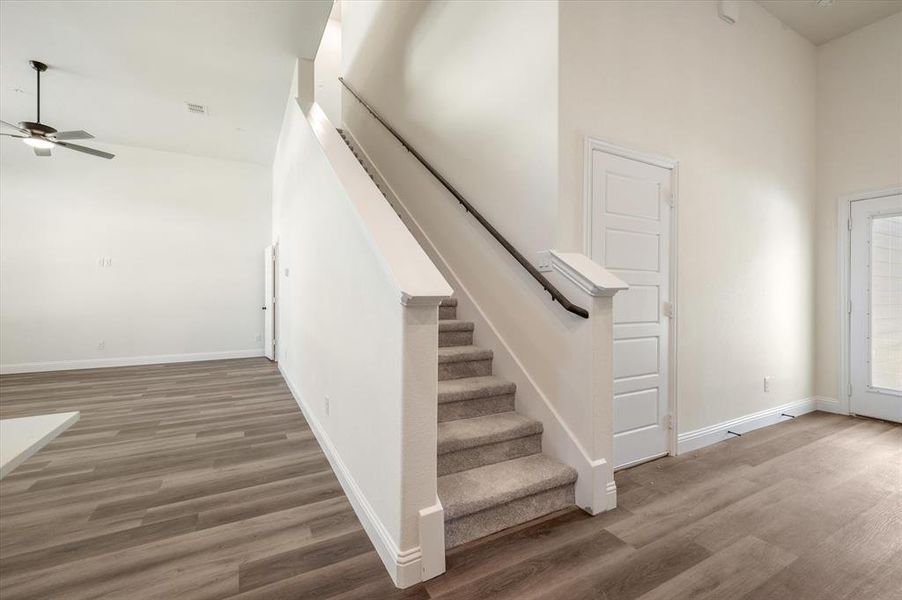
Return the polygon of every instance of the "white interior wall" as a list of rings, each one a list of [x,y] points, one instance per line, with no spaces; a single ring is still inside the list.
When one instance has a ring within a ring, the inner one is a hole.
[[[838,312],[837,249],[838,224],[837,219],[837,203],[840,197],[856,193],[902,186],[902,12],[818,47],[817,60],[817,106],[816,323],[817,374],[815,388],[824,405],[841,410],[846,401],[838,387],[840,321]]]
[[[342,94],[342,87],[338,81],[341,65],[341,21],[331,17],[327,22],[319,48],[314,61],[315,81],[315,100],[323,110],[330,121],[338,127],[342,122],[341,104]]]
[[[557,2],[493,2],[488,4],[455,2],[357,2],[343,4],[343,75],[375,109],[441,172],[527,259],[536,260],[536,253],[553,245],[557,206],[556,196]],[[344,94],[343,120],[398,198],[425,248],[434,247],[433,258],[455,283],[459,317],[481,323],[474,333],[475,343],[496,350],[495,373],[512,381],[529,381],[518,388],[517,409],[540,418],[551,406],[582,448],[594,449],[590,403],[582,402],[586,390],[572,354],[581,350],[572,343],[582,320],[561,308],[542,288],[472,216],[467,215],[457,202],[352,96]],[[546,443],[560,425],[545,419]]]
[[[815,173],[815,48],[755,3],[742,3],[740,21],[732,27],[718,18],[716,2],[560,2],[560,211],[558,243],[562,248],[582,249],[583,229],[583,154],[586,135],[642,151],[668,156],[679,161],[678,276],[678,431],[688,432],[813,395],[813,229]],[[771,392],[764,393],[763,377],[772,376]]]
[[[360,2],[344,7],[343,71],[346,78],[531,260],[540,249],[583,250],[583,154],[586,135],[680,161],[679,264],[678,428],[687,432],[813,396],[814,356],[815,47],[754,3],[743,4],[739,24],[726,25],[710,2],[584,2],[515,4],[499,2],[484,10],[466,3]],[[410,211],[538,385],[552,399],[571,394],[559,357],[567,355],[566,319],[515,263],[425,175],[395,159],[395,143],[346,93],[344,119]],[[560,413],[582,439],[579,414]],[[764,392],[763,377],[771,377],[770,392]],[[559,190],[546,188],[550,181],[559,181]],[[547,130],[559,118],[559,132]]]
[[[185,155],[124,146],[103,146],[118,156],[109,161],[57,149],[52,158],[37,158],[24,144],[6,139],[0,144],[0,361],[3,371],[40,370],[262,355],[262,248],[270,242],[270,171],[261,165]],[[100,258],[110,259],[109,267],[97,265]]]
[[[386,119],[450,180],[527,257],[552,246],[556,216],[557,2],[539,0],[534,2],[504,1],[482,2],[365,1],[344,3],[342,11],[343,40],[342,73]]]
[[[442,515],[436,497],[438,302],[452,291],[370,180],[317,103],[302,110],[303,88],[314,85],[308,66],[302,64],[289,96],[272,171],[274,236],[278,239],[277,343],[279,367],[343,485],[345,491],[394,581],[403,587],[444,570]]]

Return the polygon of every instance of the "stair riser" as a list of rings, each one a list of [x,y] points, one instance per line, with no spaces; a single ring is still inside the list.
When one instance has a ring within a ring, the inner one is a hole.
[[[443,403],[438,404],[438,421],[443,422],[471,418],[512,411],[515,409],[515,399],[512,393],[507,395],[495,396]]]
[[[457,318],[457,306],[439,306],[439,320],[452,320]]]
[[[527,436],[438,455],[438,475],[440,476],[486,465],[540,453],[541,449],[541,434]]]
[[[492,374],[492,359],[481,359],[479,360],[439,363],[438,368],[438,377],[439,381],[469,377],[487,376]]]
[[[502,530],[572,506],[575,502],[574,486],[569,484],[481,511],[445,522],[445,544],[448,549]]]
[[[467,346],[473,344],[473,330],[467,331],[451,331],[439,332],[439,347]]]

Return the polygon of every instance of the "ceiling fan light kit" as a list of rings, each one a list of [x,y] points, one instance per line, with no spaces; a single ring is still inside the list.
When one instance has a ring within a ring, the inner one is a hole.
[[[28,62],[36,72],[37,78],[37,103],[36,118],[35,122],[23,121],[16,125],[0,120],[0,124],[16,131],[18,133],[0,133],[1,136],[19,138],[27,145],[33,148],[35,155],[43,157],[51,156],[51,148],[60,147],[107,159],[111,159],[116,155],[96,149],[69,143],[64,140],[71,140],[92,139],[94,136],[82,130],[60,132],[48,125],[41,123],[40,110],[40,96],[41,92],[40,79],[41,73],[47,70],[47,64],[33,60]]]

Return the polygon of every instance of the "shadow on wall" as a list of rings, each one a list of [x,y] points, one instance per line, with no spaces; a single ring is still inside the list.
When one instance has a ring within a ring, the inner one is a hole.
[[[352,6],[345,14],[342,69],[344,78],[478,208],[527,257],[553,246],[557,206],[557,92],[556,22],[549,22],[546,5],[522,13],[520,23],[512,23],[510,6],[498,3],[420,2],[384,2]],[[347,93],[342,102],[356,103]]]

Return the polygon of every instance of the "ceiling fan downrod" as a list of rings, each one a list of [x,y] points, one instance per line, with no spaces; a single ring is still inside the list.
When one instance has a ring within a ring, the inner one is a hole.
[[[40,80],[41,73],[47,70],[48,66],[44,63],[31,59],[30,64],[36,72],[37,80],[37,107],[36,122],[41,123],[40,110],[40,97],[41,93]]]

